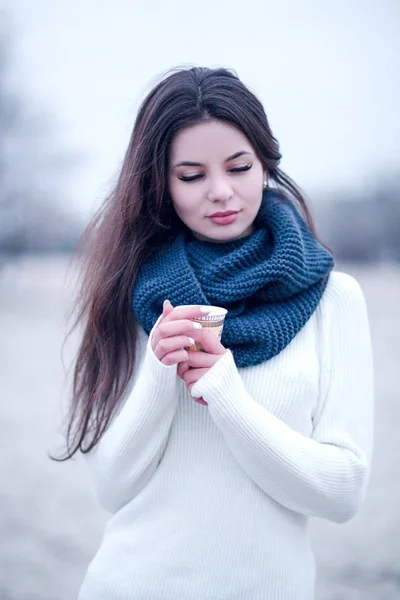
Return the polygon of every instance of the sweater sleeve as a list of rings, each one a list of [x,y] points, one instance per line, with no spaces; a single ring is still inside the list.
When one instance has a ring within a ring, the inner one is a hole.
[[[363,293],[357,281],[346,273],[336,273],[336,284],[327,287],[320,304],[321,366],[321,380],[317,408],[314,415],[312,433],[309,438],[294,430],[254,400],[247,392],[230,350],[191,388],[192,397],[203,397],[208,402],[210,415],[224,436],[231,451],[244,470],[261,489],[276,501],[296,512],[328,519],[337,522],[345,522],[356,513],[364,496],[368,479],[373,437],[373,357],[366,303]]]
[[[150,344],[152,331],[142,349],[138,341],[138,361],[130,388],[118,411],[111,421],[107,429],[96,446],[85,455],[95,496],[100,505],[113,514],[141,491],[155,472],[166,446],[170,429],[178,403],[179,392],[178,390],[177,365],[165,365],[156,358]]]

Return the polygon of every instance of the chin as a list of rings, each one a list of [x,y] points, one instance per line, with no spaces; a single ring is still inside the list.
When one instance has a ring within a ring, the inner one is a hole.
[[[244,237],[250,235],[252,232],[247,230],[242,232],[236,233],[231,232],[233,231],[221,231],[219,235],[203,233],[192,231],[193,236],[197,239],[201,241],[224,242],[230,241]]]

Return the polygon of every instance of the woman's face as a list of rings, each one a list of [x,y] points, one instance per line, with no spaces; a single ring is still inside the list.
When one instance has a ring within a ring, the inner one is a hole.
[[[251,144],[243,133],[227,123],[212,120],[181,130],[173,139],[169,160],[169,189],[175,210],[180,219],[192,232],[196,239],[217,242],[224,242],[250,235],[254,229],[253,223],[261,204],[264,182],[266,174]],[[212,220],[210,216],[217,212],[239,211],[233,221],[226,224],[221,224]]]

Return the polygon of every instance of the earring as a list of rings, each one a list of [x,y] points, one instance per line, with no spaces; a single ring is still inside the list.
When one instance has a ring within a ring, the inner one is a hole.
[[[268,183],[267,178],[264,182],[263,189],[266,189],[268,185]]]

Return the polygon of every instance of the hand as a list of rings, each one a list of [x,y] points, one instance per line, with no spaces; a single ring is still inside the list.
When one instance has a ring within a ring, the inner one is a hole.
[[[160,321],[153,331],[151,342],[151,346],[156,357],[159,361],[166,365],[171,365],[176,364],[189,358],[187,350],[185,348],[190,346],[194,343],[195,333],[199,331],[197,324],[190,319],[197,317],[204,316],[205,313],[201,311],[199,307],[184,307],[174,308],[167,299],[164,303],[163,311]]]
[[[196,342],[199,342],[204,351],[187,351],[188,359],[179,363],[177,373],[184,381],[190,393],[192,386],[228,351],[213,333],[205,328],[200,331],[196,331],[192,336]],[[202,398],[194,398],[194,400],[201,404],[207,405],[207,402]]]

